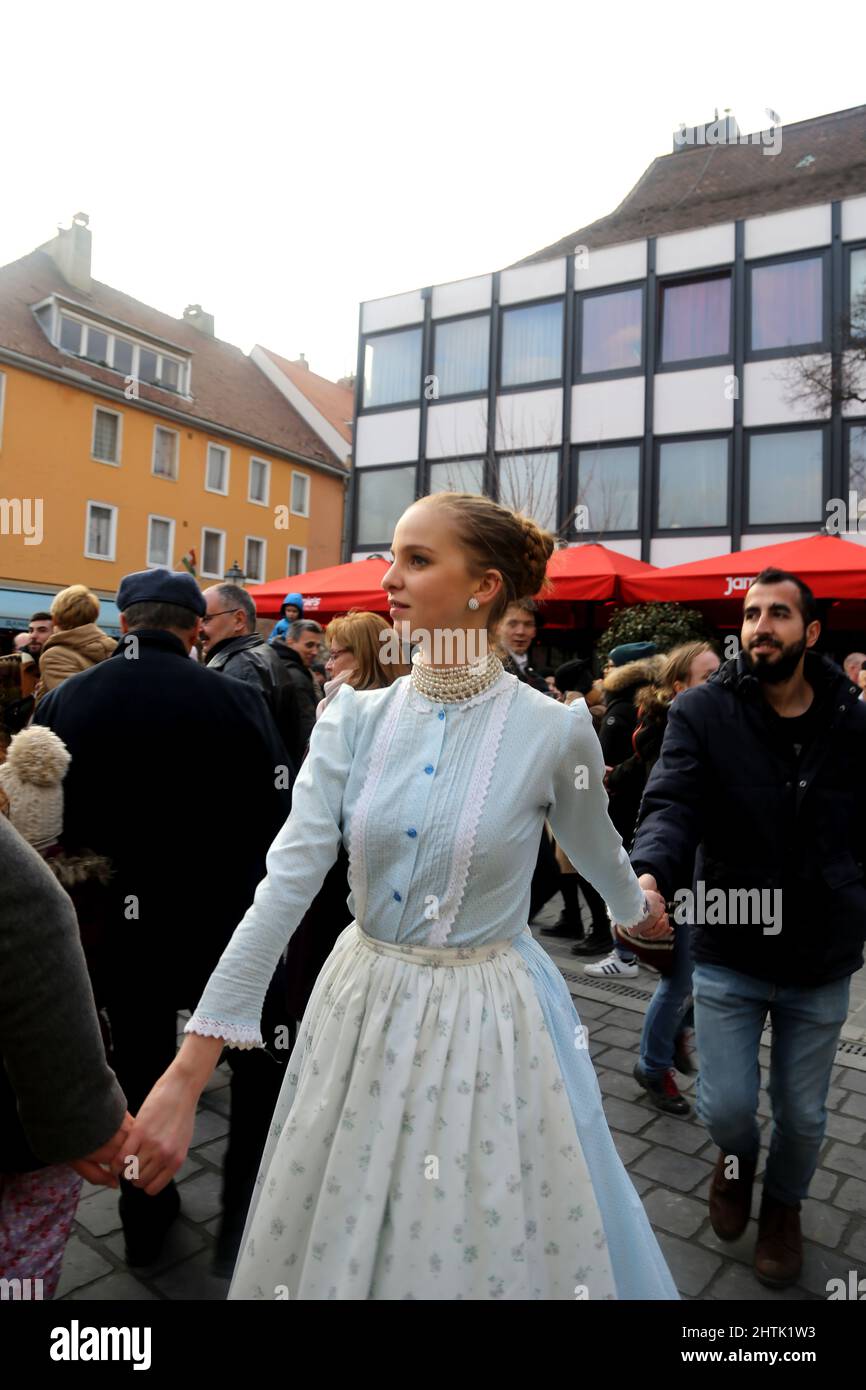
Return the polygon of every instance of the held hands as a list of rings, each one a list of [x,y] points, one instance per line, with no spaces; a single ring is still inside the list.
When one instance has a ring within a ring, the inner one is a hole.
[[[82,1177],[94,1185],[102,1185],[116,1189],[119,1184],[113,1161],[119,1153],[124,1152],[126,1138],[133,1126],[133,1118],[127,1111],[119,1129],[105,1144],[85,1157],[70,1162],[69,1166]]]
[[[655,878],[648,874],[642,874],[638,880],[645,892],[650,912],[643,921],[631,927],[624,929],[628,935],[639,936],[647,940],[655,940],[671,936],[673,931],[668,918],[665,900],[658,890]]]
[[[149,1093],[132,1124],[130,1132],[111,1163],[113,1173],[130,1177],[134,1185],[153,1197],[167,1185],[184,1161],[192,1138],[198,1093],[171,1065]]]

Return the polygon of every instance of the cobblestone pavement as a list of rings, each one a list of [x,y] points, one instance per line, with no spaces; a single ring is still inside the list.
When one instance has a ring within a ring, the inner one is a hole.
[[[836,1065],[828,1098],[827,1132],[818,1169],[802,1213],[806,1252],[800,1284],[779,1294],[762,1287],[750,1271],[757,1222],[753,1219],[743,1237],[730,1245],[718,1241],[709,1224],[706,1197],[716,1150],[699,1120],[667,1117],[657,1112],[631,1077],[647,999],[596,989],[567,950],[552,948],[551,957],[567,973],[578,1011],[589,1032],[589,1043],[616,1146],[640,1194],[682,1296],[687,1299],[785,1301],[824,1299],[829,1278],[866,1277],[866,1054],[856,1066]],[[220,1211],[221,1163],[226,1144],[229,1103],[227,1067],[223,1066],[213,1075],[200,1105],[191,1152],[179,1175],[182,1208],[157,1265],[132,1272],[124,1262],[116,1193],[85,1185],[65,1259],[58,1297],[68,1300],[222,1300],[229,1283],[209,1272]],[[852,983],[851,1014],[843,1037],[866,1040],[866,971],[860,971]],[[761,1046],[762,1084],[759,1109],[765,1144],[770,1121],[766,1090],[768,1049]],[[655,976],[642,968],[630,995],[645,996],[652,992]],[[538,921],[555,921],[562,902],[557,895]],[[693,1078],[680,1078],[684,1093],[693,1091]],[[753,1218],[760,1202],[760,1183],[755,1190]]]

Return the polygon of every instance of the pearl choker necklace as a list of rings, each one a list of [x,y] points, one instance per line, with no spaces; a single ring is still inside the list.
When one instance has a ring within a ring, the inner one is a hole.
[[[420,660],[420,654],[416,653],[412,663],[411,681],[416,691],[435,702],[454,702],[463,700],[479,694],[492,685],[503,673],[504,667],[498,656],[492,651],[488,651],[485,663],[436,668]]]

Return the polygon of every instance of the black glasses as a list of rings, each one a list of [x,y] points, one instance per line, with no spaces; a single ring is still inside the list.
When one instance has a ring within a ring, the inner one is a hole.
[[[241,611],[238,607],[234,609],[226,610],[218,610],[218,611],[202,617],[201,621],[203,625],[209,623],[213,618],[234,612]]]

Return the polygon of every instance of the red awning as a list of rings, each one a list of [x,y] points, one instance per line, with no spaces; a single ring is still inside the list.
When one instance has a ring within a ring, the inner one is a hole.
[[[601,601],[618,599],[622,596],[621,588],[626,576],[651,576],[659,572],[653,566],[598,543],[585,543],[555,551],[548,562],[547,575],[554,588],[546,597],[551,602]]]
[[[304,616],[326,621],[353,608],[385,615],[388,611],[387,596],[381,586],[381,579],[391,564],[385,559],[372,558],[361,561],[351,562],[249,587],[248,591],[253,598],[259,618],[277,618],[286,593],[299,592],[304,600]]]
[[[626,602],[669,601],[702,601],[741,598],[759,572],[768,567],[779,568],[795,574],[810,587],[817,598],[844,599],[863,599],[866,595],[866,546],[834,535],[818,534],[791,541],[721,555],[681,565],[656,570],[649,575],[637,574],[622,576],[622,592]]]

